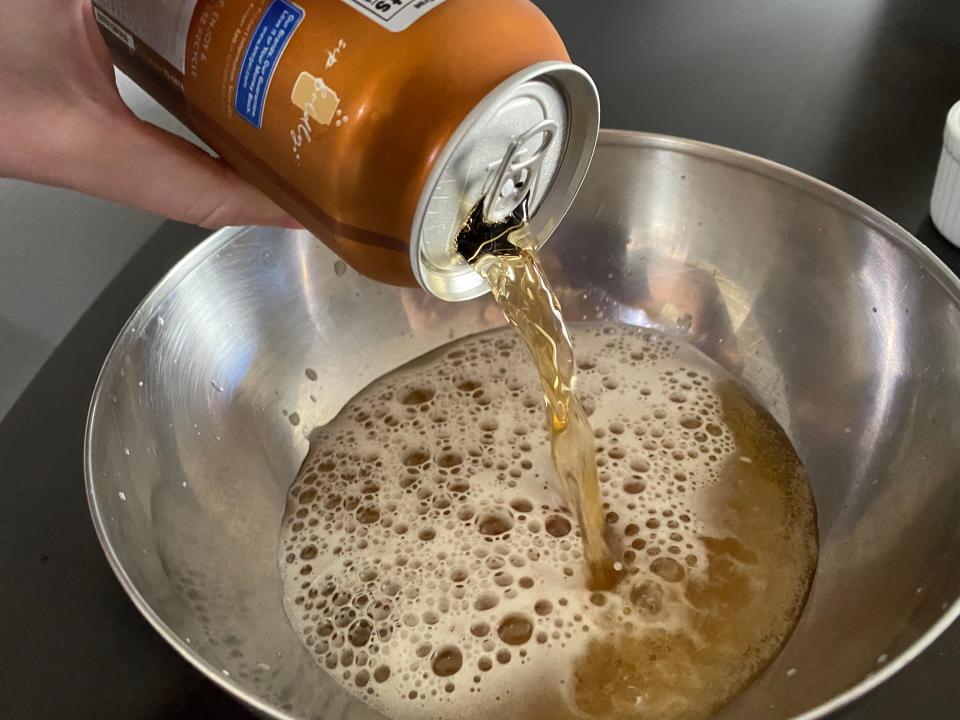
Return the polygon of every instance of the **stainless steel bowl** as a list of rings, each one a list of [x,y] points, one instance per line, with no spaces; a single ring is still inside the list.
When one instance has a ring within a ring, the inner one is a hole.
[[[745,380],[786,428],[809,471],[819,510],[822,552],[813,591],[795,634],[770,668],[722,717],[821,717],[885,680],[926,647],[960,612],[960,288],[956,278],[904,230],[857,201],[811,178],[754,157],[711,146],[659,136],[605,132],[583,191],[549,247],[547,262],[573,319],[599,317],[655,327],[684,337]],[[106,554],[128,593],[147,619],[189,662],[242,701],[269,717],[378,718],[339,689],[303,649],[282,612],[276,555],[286,490],[307,448],[307,435],[371,380],[433,347],[501,322],[487,299],[448,305],[416,291],[383,287],[356,275],[306,233],[249,229],[220,232],[187,256],[154,290],[133,316],[106,360],[91,408],[86,437],[86,479],[93,517]]]

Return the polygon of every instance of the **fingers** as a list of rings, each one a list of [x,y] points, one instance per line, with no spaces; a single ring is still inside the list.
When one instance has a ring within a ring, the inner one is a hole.
[[[229,224],[297,225],[287,214],[222,163],[186,141],[140,120],[124,105],[118,93],[107,48],[96,25],[89,0],[50,3],[64,6],[49,13],[49,23],[30,22],[23,12],[8,11],[0,0],[0,109],[0,175],[67,187],[179,220],[213,228]]]
[[[217,228],[229,225],[262,225],[288,227],[301,227],[289,215],[226,165],[185,140],[138,119],[128,111],[105,110],[98,112],[87,107],[83,113],[74,113],[60,124],[59,133],[64,136],[59,157],[46,157],[35,170],[37,177],[28,179],[59,185],[135,207],[173,219],[210,228]]]
[[[122,195],[115,199],[176,219],[215,229],[227,225],[266,225],[298,227],[297,223],[285,212],[221,161],[213,158],[187,141],[144,122],[131,118],[122,135],[121,141],[108,156],[114,168],[112,176],[134,180],[117,188]]]

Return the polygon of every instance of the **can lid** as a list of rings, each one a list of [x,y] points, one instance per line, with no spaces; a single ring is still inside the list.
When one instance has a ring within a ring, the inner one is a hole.
[[[548,62],[536,64],[511,76],[485,97],[460,125],[436,162],[418,204],[411,235],[411,264],[418,281],[428,292],[444,300],[457,301],[478,297],[489,289],[484,280],[456,252],[456,236],[463,222],[478,203],[486,199],[488,217],[495,219],[507,213],[522,198],[497,189],[505,182],[529,185],[530,224],[535,237],[545,243],[570,206],[584,178],[593,155],[599,131],[599,102],[595,85],[586,72],[570,63]],[[512,165],[503,161],[509,153],[519,160],[511,167],[518,168],[517,178],[530,182],[498,176]]]

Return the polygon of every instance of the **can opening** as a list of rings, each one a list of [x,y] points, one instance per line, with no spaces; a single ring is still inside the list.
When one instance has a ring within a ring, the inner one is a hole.
[[[484,202],[478,203],[461,227],[456,240],[458,254],[472,266],[484,255],[504,256],[518,254],[518,249],[510,240],[510,235],[528,222],[529,202],[529,195],[524,195],[519,203],[507,217],[497,221],[487,220],[484,215]]]
[[[489,291],[489,286],[463,257],[471,254],[470,245],[458,246],[465,219],[473,220],[479,203],[480,220],[516,222],[515,212],[525,200],[525,218],[531,235],[541,244],[549,237],[572,202],[590,163],[599,127],[599,104],[594,84],[583,70],[568,63],[552,61],[533,65],[508,78],[484,98],[464,120],[443,149],[425,183],[411,229],[411,263],[416,278],[425,290],[446,301],[468,300]]]

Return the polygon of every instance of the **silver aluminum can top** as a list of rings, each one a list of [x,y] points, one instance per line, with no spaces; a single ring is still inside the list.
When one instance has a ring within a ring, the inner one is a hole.
[[[489,289],[484,280],[456,252],[456,236],[463,222],[478,203],[485,200],[485,212],[490,219],[502,219],[529,190],[531,231],[541,243],[546,241],[572,203],[582,183],[594,152],[599,130],[599,101],[595,85],[586,72],[570,63],[546,62],[533,65],[508,78],[484,98],[461,124],[437,160],[421,194],[411,233],[411,262],[415,276],[424,289],[443,300],[462,301],[482,295]]]

